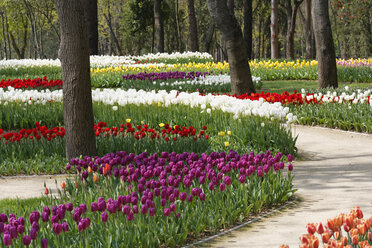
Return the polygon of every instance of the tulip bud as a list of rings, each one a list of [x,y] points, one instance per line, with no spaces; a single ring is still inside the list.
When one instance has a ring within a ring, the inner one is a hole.
[[[65,189],[66,185],[65,181],[62,181],[60,185],[62,189]]]
[[[49,190],[46,186],[45,189],[45,190],[44,194],[47,195],[49,194]]]
[[[322,224],[323,223],[320,223],[318,224],[316,229],[318,234],[322,234],[324,232],[324,228]]]
[[[322,235],[322,240],[324,244],[328,243],[328,242],[330,238],[330,236],[328,232],[324,232]]]

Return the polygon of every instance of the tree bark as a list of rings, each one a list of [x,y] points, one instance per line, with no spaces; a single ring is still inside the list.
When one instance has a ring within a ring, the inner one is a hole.
[[[98,55],[98,15],[97,0],[82,0],[83,2],[82,1],[84,8],[85,20],[87,24],[88,34],[90,53],[90,55]]]
[[[232,94],[236,94],[240,95],[245,93],[256,92],[252,81],[251,74],[241,29],[235,17],[231,13],[227,7],[226,0],[207,0],[208,8],[211,15],[212,19],[216,25],[222,32],[222,36],[226,44],[227,54],[228,54],[230,71],[231,81],[231,86]]]
[[[252,7],[252,1],[254,0],[244,0],[244,27],[243,32],[244,40],[246,48],[247,55],[249,60],[252,59],[252,38],[253,40],[252,33],[253,20]]]
[[[162,0],[155,0],[154,5],[154,14],[155,28],[156,48],[157,52],[162,53],[164,52],[164,28],[162,19],[162,15],[161,6]]]
[[[286,57],[292,59],[296,58],[295,57],[294,52],[294,36],[296,24],[296,20],[297,12],[299,7],[303,1],[304,0],[294,0],[293,9],[292,6],[292,0],[285,0],[285,4],[287,15],[287,53]]]
[[[197,27],[197,23],[195,13],[194,0],[188,0],[188,13],[189,23],[190,41],[191,51],[193,51],[194,52],[199,50],[198,36]]]
[[[93,156],[97,154],[94,130],[94,123],[92,101],[90,73],[89,48],[89,43],[82,2],[81,0],[55,0],[61,29],[61,42],[59,52],[59,56],[62,65],[63,89],[63,99],[64,121],[66,132],[66,157],[69,159],[83,155]]]
[[[234,0],[227,0],[227,6],[230,11],[231,14],[234,15],[234,9],[235,7]]]
[[[271,59],[275,59],[279,58],[279,54],[278,37],[278,1],[280,0],[271,0],[271,22],[270,26],[271,36]]]
[[[306,58],[309,59],[313,59],[314,57],[312,42],[312,36],[313,34],[311,24],[312,24],[311,15],[311,0],[305,0],[305,31],[306,49]]]
[[[329,17],[328,2],[327,0],[313,0],[312,12],[313,26],[316,44],[316,50],[318,58],[318,87],[321,88],[331,87],[336,88],[338,87],[336,62],[334,44],[332,34],[331,25]]]
[[[210,52],[210,48],[214,33],[215,29],[215,25],[212,19],[209,24],[207,33],[205,38],[203,42],[203,51],[206,52]]]

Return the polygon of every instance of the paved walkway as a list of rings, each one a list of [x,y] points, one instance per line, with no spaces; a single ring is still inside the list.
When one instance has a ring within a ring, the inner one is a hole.
[[[215,239],[202,245],[208,247],[250,247],[255,248],[266,247],[278,247],[284,243],[294,247],[299,247],[299,235],[306,232],[306,223],[311,222],[326,222],[327,218],[332,218],[341,212],[348,213],[353,206],[360,206],[366,216],[371,216],[372,207],[371,203],[372,199],[372,135],[360,134],[315,127],[296,126],[291,129],[295,135],[299,135],[297,143],[302,160],[294,163],[295,177],[294,181],[295,187],[299,189],[296,194],[304,200],[302,202],[279,213]]]
[[[207,247],[251,247],[255,248],[264,247],[278,247],[284,243],[297,248],[299,235],[306,232],[305,226],[309,222],[325,222],[327,218],[331,218],[342,212],[347,212],[354,206],[360,206],[366,216],[371,216],[372,206],[372,135],[351,133],[323,128],[296,126],[291,129],[295,135],[299,135],[297,143],[302,160],[294,163],[295,180],[294,181],[295,187],[299,189],[297,195],[302,198],[302,202],[279,213],[237,230],[204,244]],[[0,199],[12,197],[26,198],[40,196],[44,191],[44,181],[48,188],[56,189],[55,178],[58,186],[65,176],[34,176],[32,177],[0,177]]]
[[[0,177],[0,200],[6,198],[26,198],[39,197],[43,194],[45,189],[44,186],[44,182],[49,189],[51,189],[50,193],[56,193],[57,187],[60,189],[60,183],[66,179],[67,175],[58,175],[56,176],[47,175],[43,176],[30,176]],[[57,186],[56,184],[57,180]]]

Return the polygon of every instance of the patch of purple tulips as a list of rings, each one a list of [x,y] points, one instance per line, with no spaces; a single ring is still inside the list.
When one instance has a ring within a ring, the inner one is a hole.
[[[181,79],[192,80],[199,77],[208,75],[211,73],[209,72],[197,72],[191,71],[193,72],[174,71],[171,71],[169,72],[161,72],[157,73],[153,72],[149,73],[145,72],[144,73],[132,74],[123,75],[122,78],[125,80],[149,80],[150,82],[158,80],[160,80],[164,81],[170,79],[174,79],[178,80]]]

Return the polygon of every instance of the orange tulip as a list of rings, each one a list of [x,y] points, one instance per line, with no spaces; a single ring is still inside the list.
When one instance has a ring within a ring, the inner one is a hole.
[[[320,223],[318,224],[316,229],[318,234],[322,234],[324,232],[324,228],[322,224],[323,223]]]
[[[107,170],[104,166],[102,169],[103,175],[107,175]]]
[[[344,236],[344,237],[341,238],[341,240],[344,246],[346,246],[348,242],[348,238]]]
[[[332,230],[333,231],[335,231],[336,227],[335,228],[335,223],[333,219],[327,219],[327,224],[328,228]]]
[[[335,239],[338,240],[340,239],[340,232],[338,231],[337,230],[334,234]]]
[[[307,230],[309,234],[314,234],[316,232],[316,228],[314,224],[312,223],[308,223],[307,226]]]
[[[44,194],[47,195],[49,194],[49,190],[46,186],[45,189],[45,190]]]
[[[366,233],[366,228],[364,224],[359,224],[358,226],[357,224],[357,229],[360,234],[363,235]]]
[[[88,168],[88,173],[92,173],[92,170],[90,166]]]
[[[94,182],[98,183],[96,182],[98,182],[98,178],[97,174],[94,174]]]
[[[309,234],[304,234],[299,237],[301,238],[299,238],[302,244],[309,244]]]
[[[345,232],[349,232],[350,230],[350,226],[345,223],[343,227],[344,227]]]
[[[105,165],[105,169],[108,171],[106,172],[110,172],[111,168],[111,166],[110,165],[106,163]]]
[[[60,185],[62,189],[65,189],[66,185],[65,181],[62,181]]]
[[[352,215],[348,215],[346,218],[345,223],[351,228],[355,227],[354,226],[354,217]]]
[[[330,238],[330,236],[328,232],[324,232],[322,235],[322,240],[324,244],[328,243],[328,242]]]
[[[358,235],[353,235],[351,236],[352,244],[356,245],[357,243],[358,245],[359,239]]]
[[[350,231],[350,235],[358,235],[358,230],[356,228],[352,228]]]
[[[318,248],[319,246],[319,239],[315,237],[311,240],[311,248]]]

